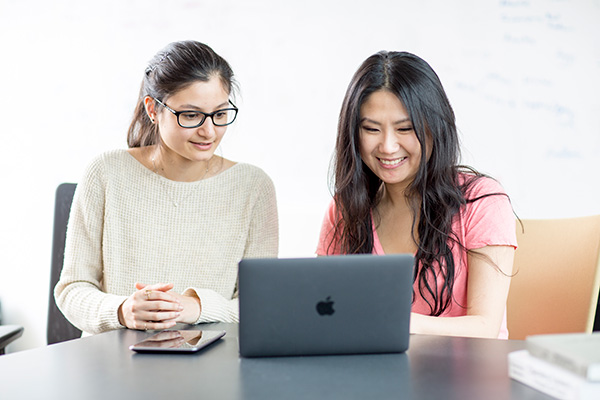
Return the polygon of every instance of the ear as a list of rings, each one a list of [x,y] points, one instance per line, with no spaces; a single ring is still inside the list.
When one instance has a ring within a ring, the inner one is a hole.
[[[144,99],[144,105],[146,112],[152,123],[154,123],[156,119],[156,104],[153,98],[147,95]]]

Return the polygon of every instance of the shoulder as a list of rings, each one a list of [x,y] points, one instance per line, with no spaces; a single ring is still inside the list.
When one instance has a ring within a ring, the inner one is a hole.
[[[224,201],[243,203],[261,203],[265,202],[272,206],[276,201],[276,194],[273,182],[269,176],[260,168],[250,164],[242,163],[237,163],[216,176],[206,180],[206,184],[213,189],[214,195],[222,197]]]
[[[240,185],[248,188],[269,186],[270,187],[274,186],[272,180],[267,173],[260,168],[251,164],[243,163],[237,163],[222,174],[224,178],[228,175]]]
[[[322,224],[322,232],[325,230],[334,230],[336,226],[343,226],[343,221],[342,216],[340,212],[337,207],[335,199],[331,199],[325,213]]]
[[[143,169],[136,159],[124,149],[117,149],[108,151],[100,154],[93,158],[86,167],[79,183],[82,184],[88,183],[89,185],[106,187],[108,182],[119,181],[126,179],[130,179],[139,180]]]
[[[515,218],[509,197],[503,187],[497,180],[484,176],[477,176],[470,174],[463,174],[458,178],[464,180],[465,196],[466,203],[462,208],[457,221],[463,228],[465,232],[465,246],[470,249],[483,247],[489,245],[508,245],[516,247],[515,228]]]
[[[506,192],[502,185],[496,180],[490,177],[466,173],[459,173],[458,178],[459,183],[464,189],[465,198],[468,202],[469,200],[474,201],[482,196],[499,194],[500,195],[507,196]]]
[[[93,158],[88,165],[88,170],[95,170],[100,169],[105,170],[109,168],[117,166],[118,167],[126,164],[131,161],[132,157],[127,150],[123,149],[115,149],[100,154]]]
[[[502,185],[495,179],[485,176],[463,173],[459,174],[459,182],[463,188],[466,204],[463,211],[468,214],[476,214],[489,211],[492,209],[498,211],[498,208],[504,209],[505,213],[509,210],[512,214],[512,208],[509,197]]]
[[[94,157],[85,168],[82,175],[77,183],[77,186],[74,197],[74,204],[83,203],[88,207],[92,204],[102,204],[109,184],[111,170],[115,170],[115,160],[119,160],[124,156],[128,156],[126,150],[113,150],[102,153]]]
[[[329,203],[322,222],[320,232],[319,239],[317,247],[316,254],[322,256],[327,255],[342,254],[341,249],[340,230],[336,231],[336,226],[341,227],[341,217],[338,211],[335,203],[335,199],[332,199]]]
[[[338,211],[336,203],[335,198],[332,198],[330,201],[326,211],[326,216],[325,214],[326,219],[328,219],[332,222],[336,222],[337,220],[342,218],[341,217],[340,212]]]
[[[231,167],[235,172],[236,174],[263,180],[270,180],[270,177],[260,168],[254,165],[246,163],[238,163]]]

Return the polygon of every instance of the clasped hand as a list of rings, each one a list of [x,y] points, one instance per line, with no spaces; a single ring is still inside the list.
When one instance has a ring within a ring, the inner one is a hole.
[[[135,286],[137,290],[123,302],[119,308],[118,313],[120,323],[130,329],[147,330],[159,330],[171,328],[177,323],[184,323],[191,324],[197,321],[200,314],[200,302],[198,298],[183,295],[173,292],[173,284],[168,284],[160,283],[152,285],[148,285],[136,282]]]

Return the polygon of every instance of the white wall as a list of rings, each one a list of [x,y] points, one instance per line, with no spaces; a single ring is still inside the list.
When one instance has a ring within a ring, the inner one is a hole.
[[[76,0],[0,0],[0,169],[4,188],[0,197],[0,293],[5,323],[25,326],[25,334],[9,348],[9,352],[45,345],[45,334],[51,248],[54,191],[59,182],[77,182],[84,167],[98,152],[125,146],[126,131],[146,63],[155,52],[171,41],[193,38],[209,44],[230,62],[242,87],[239,117],[222,146],[222,156],[259,165],[273,178],[278,192],[281,232],[281,256],[310,256],[314,252],[322,216],[329,199],[328,168],[334,144],[337,117],[345,89],[354,71],[366,57],[380,50],[409,50],[426,59],[440,75],[454,107],[464,147],[464,161],[498,178],[508,191],[520,218],[567,217],[600,213],[599,157],[600,137],[600,0],[388,1],[327,0],[193,1],[109,0],[95,3]]]

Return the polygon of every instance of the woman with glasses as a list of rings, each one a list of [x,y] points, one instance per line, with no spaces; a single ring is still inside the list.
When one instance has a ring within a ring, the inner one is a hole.
[[[407,253],[415,255],[411,332],[417,333],[508,338],[505,310],[516,245],[515,220],[510,202],[500,184],[468,167],[459,166],[459,144],[454,114],[438,76],[424,60],[412,54],[403,52],[381,52],[368,58],[355,74],[347,90],[339,120],[335,156],[335,177],[334,199],[324,219],[317,254],[322,255],[368,253]]]
[[[55,291],[56,302],[67,318],[83,332],[94,333],[121,328],[152,330],[169,328],[177,323],[234,322],[238,319],[237,288],[237,270],[239,259],[253,257],[276,257],[278,252],[278,222],[275,192],[272,182],[262,170],[249,164],[237,163],[214,154],[229,126],[235,120],[238,110],[231,99],[235,84],[229,64],[206,45],[193,41],[170,43],[153,58],[145,72],[136,109],[128,133],[129,150],[114,150],[101,155],[91,163],[77,187],[70,215],[63,270]]]

